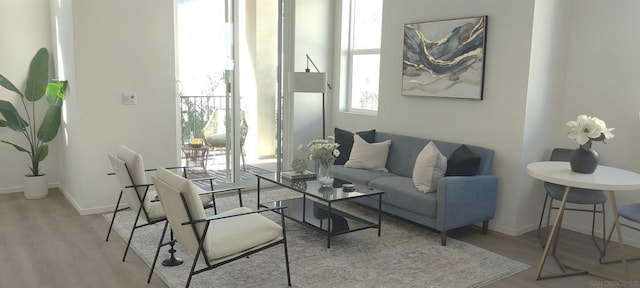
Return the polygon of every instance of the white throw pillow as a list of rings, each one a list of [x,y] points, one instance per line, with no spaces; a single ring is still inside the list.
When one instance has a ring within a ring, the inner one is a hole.
[[[429,142],[417,156],[412,176],[414,184],[418,190],[427,193],[436,191],[439,179],[445,176],[447,168],[447,161],[446,157],[442,155],[436,146],[433,142]]]
[[[354,141],[349,160],[345,163],[344,167],[355,168],[361,168],[376,171],[382,171],[387,172],[389,171],[385,168],[387,160],[390,144],[391,146],[391,140],[375,143],[369,143],[362,139],[358,134],[354,134]]]

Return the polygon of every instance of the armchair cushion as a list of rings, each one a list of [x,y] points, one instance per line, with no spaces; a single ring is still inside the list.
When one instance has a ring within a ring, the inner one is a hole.
[[[148,184],[146,179],[144,163],[141,155],[125,146],[121,145],[118,149],[117,154],[117,158],[126,164],[128,171],[121,171],[120,176],[116,173],[119,179],[125,180],[125,183],[122,183],[123,186],[140,185]],[[139,198],[129,193],[125,193],[125,198],[132,209],[137,210],[140,204]],[[147,187],[139,187],[135,189],[140,198],[142,198]],[[130,174],[131,178],[127,175]]]
[[[279,238],[282,234],[282,227],[274,222],[259,214],[250,214],[211,221],[207,233],[205,247],[206,252],[209,259],[213,260],[229,256],[252,248]],[[218,214],[220,217],[252,212],[250,208],[240,207]]]
[[[197,187],[190,181],[170,171],[163,168],[159,168],[156,173],[157,179],[162,180],[154,183],[157,187],[161,202],[170,223],[182,223],[189,221],[189,218],[181,197],[180,192],[183,196],[189,208],[189,212],[193,219],[204,219],[206,215],[197,191]],[[193,228],[189,225],[175,225],[171,224],[171,228],[178,242],[193,254],[197,252],[198,243],[194,236]],[[204,231],[205,222],[196,224],[200,236]],[[162,189],[166,186],[168,188]]]
[[[134,188],[124,188],[128,186],[149,184],[147,180],[144,164],[140,154],[124,146],[120,146],[117,155],[117,159],[110,155],[109,157],[124,194],[125,198],[131,209],[137,212],[140,207],[140,199],[144,198],[143,206],[149,219],[146,218],[144,213],[141,213],[142,220],[147,221],[165,216],[164,212],[159,202],[155,201],[157,195],[155,190],[151,187],[147,186],[142,186]],[[145,191],[147,194],[145,197]]]
[[[211,221],[203,245],[204,252],[210,260],[218,259],[247,250],[276,239],[282,235],[282,227],[259,214],[251,214]],[[167,214],[168,220],[172,223],[171,227],[178,242],[188,250],[195,255],[198,247],[198,243],[191,225],[175,225],[175,223],[184,223],[189,221],[189,216],[180,196],[183,195],[192,219],[197,220],[205,219],[206,215],[198,196],[196,186],[188,180],[163,168],[159,168],[157,172],[157,180],[155,184],[158,186],[161,202]],[[215,215],[221,217],[251,212],[250,208],[240,207]],[[199,237],[204,233],[205,222],[196,223]]]

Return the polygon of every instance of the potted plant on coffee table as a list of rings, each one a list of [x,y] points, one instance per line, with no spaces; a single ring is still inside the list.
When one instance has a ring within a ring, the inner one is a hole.
[[[0,119],[0,127],[6,127],[24,135],[27,140],[26,144],[14,143],[0,139],[0,142],[10,145],[21,152],[27,153],[30,160],[30,174],[25,175],[24,181],[24,196],[29,199],[36,199],[46,197],[48,193],[46,176],[41,172],[40,163],[47,157],[49,150],[47,143],[56,137],[61,121],[61,113],[66,81],[51,81],[49,77],[49,54],[47,48],[40,48],[31,61],[26,82],[24,93],[2,75],[0,75],[0,85],[6,89],[19,95],[24,112],[25,118],[23,118],[11,102],[4,100],[0,100],[0,115],[5,119]],[[46,113],[42,116],[36,114],[40,109],[36,109],[36,105],[43,97],[48,104],[39,104],[37,105],[48,105]],[[39,119],[40,125],[36,126]]]

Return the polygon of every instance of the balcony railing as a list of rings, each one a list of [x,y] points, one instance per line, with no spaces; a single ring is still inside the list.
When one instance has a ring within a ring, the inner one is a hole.
[[[201,132],[211,117],[214,116],[215,111],[222,111],[226,109],[226,96],[180,96],[181,118],[182,136],[181,134],[182,143],[188,143],[192,137],[195,138],[202,138]]]

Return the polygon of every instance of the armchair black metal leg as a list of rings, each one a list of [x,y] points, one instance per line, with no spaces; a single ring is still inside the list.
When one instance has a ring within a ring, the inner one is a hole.
[[[133,227],[131,231],[130,236],[127,243],[127,246],[124,253],[122,260],[122,262],[124,262],[126,258],[133,236],[134,232],[137,227],[137,222],[139,218],[143,206],[141,205],[139,209],[134,222]]]
[[[243,207],[242,194],[242,188],[239,188],[237,189],[238,193],[239,203],[240,207]]]
[[[194,258],[185,287],[186,288],[188,288],[192,279],[193,275],[195,275],[195,268],[201,253],[204,253],[203,249],[204,241],[205,238],[209,227],[209,223],[207,222],[205,226],[204,230],[202,233],[203,236],[199,239],[198,248],[194,257]],[[208,266],[209,263],[206,257],[205,260]],[[191,216],[189,216],[189,217],[191,221]],[[185,201],[183,197],[183,202]],[[195,230],[195,226],[191,226],[194,227]]]
[[[119,205],[123,192],[121,189],[119,196],[114,210],[109,228],[105,241],[108,242],[110,234],[112,230],[113,224],[115,220],[116,215],[118,211]]]
[[[218,215],[217,214],[216,199],[216,197],[214,193],[211,194],[212,198],[212,205],[214,212],[214,214]]]
[[[163,242],[166,232],[169,222],[165,220],[165,224],[160,239],[155,255],[153,262],[151,266],[150,272],[148,278],[147,283],[150,283],[159,254],[160,251],[162,246],[163,246]]]
[[[285,224],[284,213],[283,209],[280,209],[281,223],[282,227],[283,241],[285,255],[285,259],[287,278],[287,282],[289,287],[291,287],[290,269],[289,266],[288,248],[287,244],[286,231]]]

